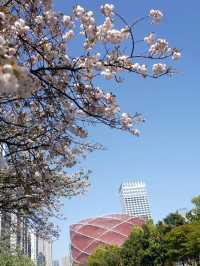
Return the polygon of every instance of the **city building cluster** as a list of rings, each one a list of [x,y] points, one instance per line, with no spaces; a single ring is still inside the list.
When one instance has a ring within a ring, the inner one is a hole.
[[[128,182],[122,183],[119,189],[119,195],[121,203],[122,212],[119,214],[112,214],[85,219],[77,223],[70,226],[70,239],[71,239],[69,255],[62,258],[61,262],[57,260],[52,260],[52,240],[41,238],[32,230],[28,227],[25,220],[22,220],[14,214],[1,214],[0,219],[0,233],[1,241],[9,248],[15,250],[18,248],[26,255],[30,257],[37,265],[54,266],[63,266],[84,265],[87,261],[88,256],[90,256],[99,245],[110,245],[112,244],[120,246],[127,240],[134,225],[135,226],[142,226],[151,216],[148,194],[147,192],[145,183],[140,181],[132,181]]]
[[[30,229],[27,225],[25,219],[21,219],[14,214],[2,213],[0,216],[0,238],[3,245],[13,251],[17,249],[21,250],[24,254],[30,257],[37,265],[41,265],[52,266],[52,241],[48,239],[40,238],[35,231]]]

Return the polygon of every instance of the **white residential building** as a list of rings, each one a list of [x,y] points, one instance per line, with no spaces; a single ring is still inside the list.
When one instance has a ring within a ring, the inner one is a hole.
[[[60,266],[60,264],[58,260],[54,260],[53,262],[53,266]]]
[[[62,258],[61,262],[61,266],[70,266],[71,265],[70,260],[70,256],[66,256]]]
[[[140,181],[132,181],[128,182],[122,183],[119,189],[120,198],[122,207],[123,214],[124,213],[134,217],[140,217],[150,219],[151,217],[150,207],[149,202],[148,194],[146,190],[146,186],[144,182]]]
[[[37,261],[38,265],[52,266],[52,241],[38,237],[37,240]]]
[[[26,224],[24,220],[19,219],[16,215],[7,213],[4,213],[0,214],[0,238],[1,244],[8,248],[12,251],[16,250],[16,248],[18,248],[25,254],[29,256],[31,255],[31,235]]]
[[[18,248],[26,255],[31,257],[32,260],[38,265],[52,266],[52,241],[47,239],[43,239],[37,236],[33,230],[29,229],[25,221],[26,220],[18,219],[16,215],[7,213],[2,213],[0,216],[0,242],[7,247],[14,251]]]

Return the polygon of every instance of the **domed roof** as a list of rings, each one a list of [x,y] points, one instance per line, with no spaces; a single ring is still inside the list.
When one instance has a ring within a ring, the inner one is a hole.
[[[87,261],[87,257],[93,253],[97,246],[102,245],[110,245],[114,244],[115,245],[120,246],[127,240],[134,225],[141,226],[145,223],[145,220],[127,215],[121,214],[113,214],[111,215],[107,215],[99,217],[83,220],[76,224],[71,225],[70,228],[71,248],[72,258],[74,263],[83,264]]]

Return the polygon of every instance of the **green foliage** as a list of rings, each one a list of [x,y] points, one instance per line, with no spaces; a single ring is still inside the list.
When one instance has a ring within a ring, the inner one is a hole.
[[[96,250],[89,258],[88,262],[88,266],[119,266],[121,265],[120,250],[117,246],[112,246],[112,245],[110,246],[99,246]]]
[[[123,259],[123,265],[130,266],[146,266],[163,265],[166,260],[166,253],[163,235],[158,226],[154,225],[151,221],[141,228],[137,228],[133,230],[129,238],[124,244],[121,251],[122,261]]]
[[[194,204],[194,208],[187,214],[187,220],[177,212],[171,213],[162,221],[157,224],[153,224],[151,221],[141,227],[134,227],[130,236],[121,248],[110,246],[102,247],[98,248],[94,254],[90,257],[88,266],[173,266],[180,262],[183,265],[191,265],[200,266],[200,196],[192,198],[192,203]]]
[[[182,225],[184,226],[180,226],[173,229],[166,235],[166,243],[168,251],[168,254],[171,261],[175,261],[176,262],[181,261],[182,263],[186,263],[188,259],[187,254],[186,245],[187,239],[187,235],[189,231],[188,225]]]
[[[200,224],[191,224],[190,227],[190,231],[188,235],[187,236],[187,241],[186,245],[188,253],[188,254],[193,260],[197,262],[198,265],[200,265],[200,256],[199,258],[200,250]]]
[[[162,234],[165,234],[170,231],[174,228],[178,226],[183,225],[187,223],[185,217],[184,217],[180,214],[177,212],[173,213],[171,213],[162,220],[164,221],[159,221],[157,225],[158,228],[161,233],[162,231]]]
[[[165,265],[165,261],[167,260],[165,243],[164,239],[164,235],[162,231],[159,226],[153,224],[153,223],[149,223],[143,226],[143,241],[145,241],[146,245],[145,247],[144,245],[144,252],[143,263],[142,265],[154,266],[155,265]]]
[[[184,217],[176,211],[175,213],[171,213],[163,220],[165,225],[166,225],[170,228],[174,228],[174,227],[186,224],[186,221]]]
[[[141,264],[144,251],[143,250],[142,236],[142,232],[141,228],[135,227],[134,227],[132,232],[129,238],[124,244],[121,250],[121,255],[123,263],[123,265],[132,266],[140,266]]]
[[[0,266],[36,266],[31,260],[29,257],[21,255],[20,253],[15,254],[15,255],[8,252],[6,251],[2,251],[1,249],[0,254]]]
[[[185,225],[179,226],[175,228],[170,232],[166,235],[166,243],[168,250],[168,254],[171,261],[176,261],[176,262],[180,261],[183,263],[188,263],[190,266],[190,263],[194,262],[199,263],[200,245],[200,225],[198,224],[187,224]]]
[[[191,222],[199,222],[200,224],[200,194],[199,196],[193,197],[192,202],[194,206],[194,207],[191,211],[187,213],[187,219]]]

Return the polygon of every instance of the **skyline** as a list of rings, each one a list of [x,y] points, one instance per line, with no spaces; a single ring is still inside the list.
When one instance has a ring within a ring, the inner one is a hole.
[[[117,10],[130,21],[132,17],[141,16],[152,8],[161,9],[164,13],[164,18],[160,26],[153,26],[162,37],[167,37],[171,43],[181,47],[183,56],[179,62],[175,63],[179,73],[172,78],[164,77],[158,80],[145,79],[135,76],[125,75],[125,81],[114,88],[123,110],[131,113],[142,112],[147,122],[141,128],[141,135],[138,139],[116,130],[110,130],[104,126],[89,129],[93,140],[104,145],[106,150],[98,151],[88,155],[87,159],[81,162],[82,167],[91,169],[92,173],[90,177],[91,187],[87,195],[75,197],[70,200],[65,201],[64,213],[67,217],[67,221],[60,222],[61,230],[61,237],[54,245],[54,258],[57,259],[64,256],[69,242],[68,230],[69,225],[85,218],[98,216],[102,214],[120,212],[120,202],[118,196],[118,188],[123,181],[141,179],[145,181],[149,193],[151,210],[155,222],[161,219],[169,213],[181,208],[191,208],[191,197],[199,194],[199,164],[200,152],[198,138],[200,133],[199,118],[200,113],[199,102],[200,91],[198,87],[199,81],[199,49],[198,45],[200,38],[196,33],[198,29],[200,3],[193,1],[182,3],[180,12],[180,4],[176,2],[171,3],[164,1],[147,1],[142,0],[133,6],[131,1],[126,1],[126,5],[120,1],[108,1],[115,5]],[[67,1],[55,1],[55,8],[68,14],[75,2],[71,0]],[[98,8],[104,1],[82,1],[77,2],[99,14]],[[151,25],[144,23],[136,29],[139,34],[151,30]],[[113,83],[105,82],[103,86],[112,87]]]

